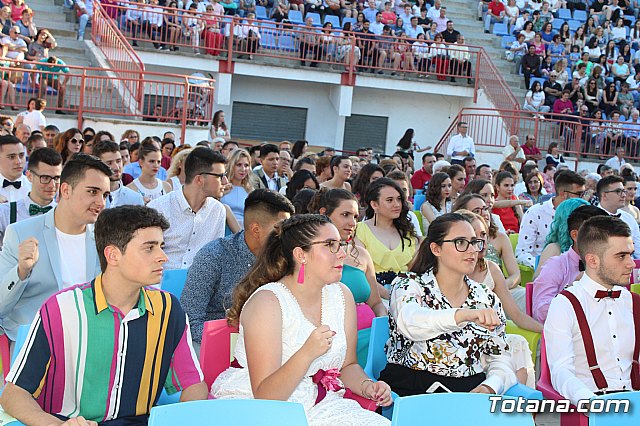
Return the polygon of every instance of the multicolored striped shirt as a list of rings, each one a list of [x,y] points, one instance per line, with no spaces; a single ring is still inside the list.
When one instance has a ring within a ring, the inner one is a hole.
[[[93,281],[66,289],[54,295],[43,304],[32,324],[26,341],[6,380],[30,392],[45,412],[70,418],[80,416],[99,422],[125,417],[147,415],[161,394],[163,387],[171,394],[203,381],[203,375],[192,346],[188,320],[177,299],[169,293],[151,289],[141,289],[138,306],[125,315],[118,309],[108,304],[102,288],[102,274]]]

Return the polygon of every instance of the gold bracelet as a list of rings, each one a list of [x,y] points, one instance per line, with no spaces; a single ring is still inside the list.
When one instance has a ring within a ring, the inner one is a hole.
[[[365,378],[361,383],[361,392],[363,396],[369,399],[371,399],[369,395],[368,397],[365,393],[364,388],[364,384],[367,382],[375,383],[374,380],[373,380],[369,378]]]

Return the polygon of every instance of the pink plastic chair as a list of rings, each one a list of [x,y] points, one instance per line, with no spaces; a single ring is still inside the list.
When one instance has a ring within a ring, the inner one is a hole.
[[[545,399],[554,400],[563,400],[566,399],[554,389],[551,383],[550,371],[548,366],[545,341],[543,333],[540,342],[540,376],[536,388],[541,391]],[[574,413],[561,413],[560,424],[562,426],[589,426],[589,418],[583,414],[574,412]],[[575,409],[576,407],[572,405],[571,407]]]
[[[533,286],[533,282],[528,282],[525,287],[526,293],[526,314],[530,316],[532,316],[532,302]]]
[[[205,377],[205,382],[209,389],[219,374],[224,371],[230,366],[231,350],[231,335],[238,332],[238,328],[230,327],[225,319],[211,321],[205,322],[201,344],[200,357],[201,368]],[[352,394],[351,398],[360,404],[362,408],[375,412],[378,407],[374,401]]]
[[[10,359],[10,350],[9,341],[6,334],[0,335],[0,359],[2,364],[3,378],[3,383],[8,374],[10,367],[11,362]]]

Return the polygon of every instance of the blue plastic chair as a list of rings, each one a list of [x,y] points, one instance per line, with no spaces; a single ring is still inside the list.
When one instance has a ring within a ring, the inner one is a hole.
[[[214,418],[216,424],[240,426],[303,426],[308,424],[303,406],[298,403],[280,401],[245,399],[230,399],[228,400],[213,400],[195,401],[152,408],[149,419],[148,426],[165,426],[209,424]]]
[[[558,31],[565,22],[565,20],[563,19],[554,19],[554,21],[552,23],[552,29],[556,31]]]
[[[589,416],[589,426],[636,426],[640,417],[640,391],[635,392],[630,392],[604,395],[596,397],[595,399],[602,400],[616,399],[627,400],[629,401],[629,409],[627,413],[611,413],[591,413]]]
[[[558,9],[558,18],[562,19],[563,20],[568,20],[572,19],[571,11],[568,9],[564,9],[560,8],[562,9]]]
[[[319,13],[312,12],[308,12],[306,15],[306,18],[312,18],[313,22],[313,26],[316,26],[321,27],[322,25],[321,17]]]
[[[266,7],[262,6],[256,6],[255,10],[256,14],[256,18],[262,20],[267,20],[269,19],[267,13]]]
[[[332,24],[333,28],[341,28],[340,19],[338,16],[332,15],[325,15],[324,21],[325,25],[328,21],[329,22]]]
[[[291,23],[300,25],[304,23],[302,12],[297,10],[290,10],[288,14],[288,18]]]
[[[504,49],[509,49],[512,43],[516,41],[516,37],[514,36],[509,35],[507,36],[502,37],[501,42],[501,47]]]
[[[588,15],[587,11],[579,10],[574,10],[573,15],[573,20],[575,20],[583,23],[587,21]]]
[[[353,28],[353,25],[355,25],[356,21],[356,18],[343,18],[342,25],[347,24],[345,23],[350,22]]]
[[[278,50],[281,51],[293,52],[297,51],[296,45],[293,37],[289,35],[281,35],[278,39]]]
[[[505,36],[510,35],[509,31],[508,30],[508,25],[503,23],[495,23],[493,27],[492,33],[497,36]]]
[[[168,292],[172,294],[179,299],[180,299],[186,281],[188,269],[178,269],[176,270],[168,270],[164,271],[162,280],[161,285],[161,289]]]
[[[570,20],[566,22],[569,24],[569,28],[572,32],[577,30],[583,23],[583,22],[575,20]]]
[[[530,90],[534,82],[538,81],[540,84],[542,86],[546,80],[545,78],[539,77],[531,77],[530,82],[530,86],[529,88]]]
[[[263,49],[276,49],[277,47],[277,39],[274,31],[267,31],[269,30],[261,32],[260,44]]]
[[[534,426],[533,415],[525,413],[502,413],[498,410],[494,413],[490,412],[492,403],[487,394],[459,393],[437,393],[396,398],[394,402],[394,409],[391,426],[405,426],[419,424],[427,424],[417,420],[428,418],[428,424],[441,425],[454,423],[461,425],[521,426]],[[497,407],[501,405],[496,402]]]

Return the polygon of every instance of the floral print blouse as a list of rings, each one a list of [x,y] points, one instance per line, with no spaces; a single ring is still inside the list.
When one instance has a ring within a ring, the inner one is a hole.
[[[472,309],[480,309],[491,308],[495,309],[501,321],[501,325],[490,331],[472,322],[464,322],[457,325],[454,316],[458,308],[453,308],[447,299],[441,292],[434,274],[430,271],[422,275],[414,273],[400,273],[392,284],[390,299],[390,337],[386,344],[387,362],[398,364],[416,370],[425,370],[433,374],[457,378],[466,377],[485,372],[487,377],[483,383],[489,386],[497,393],[501,393],[517,382],[507,346],[505,332],[506,318],[498,297],[484,285],[466,278],[465,281],[469,287],[469,294],[461,308]]]

